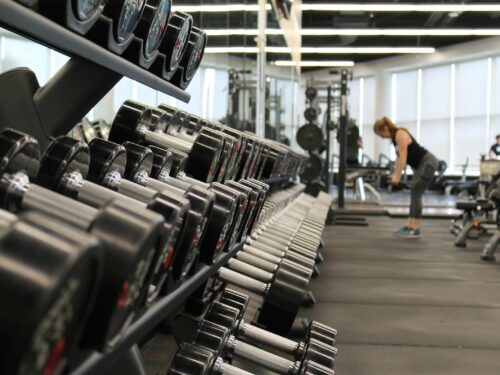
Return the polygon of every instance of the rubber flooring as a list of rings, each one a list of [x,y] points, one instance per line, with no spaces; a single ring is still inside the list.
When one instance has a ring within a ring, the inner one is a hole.
[[[311,288],[317,298],[317,304],[312,308],[301,310],[300,316],[321,321],[338,329],[339,333],[337,344],[339,349],[336,373],[342,375],[465,374],[469,375],[500,374],[500,262],[491,264],[480,261],[479,253],[487,238],[468,242],[467,249],[454,248],[448,220],[425,220],[423,228],[423,237],[414,241],[395,238],[392,232],[404,224],[403,220],[384,217],[367,217],[369,227],[334,226],[325,228],[325,261],[320,265],[321,276],[311,282]]]

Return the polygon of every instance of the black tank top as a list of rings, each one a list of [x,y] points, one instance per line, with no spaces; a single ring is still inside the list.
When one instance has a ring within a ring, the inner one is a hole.
[[[407,132],[411,139],[412,143],[408,145],[407,154],[407,164],[411,166],[415,171],[419,166],[422,159],[427,153],[428,151],[424,148],[418,144],[418,143],[414,138],[408,131],[404,129],[399,129]],[[399,149],[395,139],[397,130],[392,138],[393,145],[396,149],[396,153],[397,153],[399,157]]]

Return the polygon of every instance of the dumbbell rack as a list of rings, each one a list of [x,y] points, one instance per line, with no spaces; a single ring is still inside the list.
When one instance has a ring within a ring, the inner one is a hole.
[[[99,353],[94,353],[77,369],[71,373],[73,375],[101,373],[117,360],[146,334],[173,312],[200,286],[231,258],[242,248],[244,241],[234,246],[226,253],[219,258],[216,263],[210,266],[206,265],[201,268],[197,273],[185,281],[174,291],[161,299],[148,309],[144,315],[131,325],[118,345],[110,352],[105,354]]]
[[[13,1],[1,1],[0,2],[0,27],[7,29],[70,56],[69,62],[42,87],[38,87],[34,74],[28,69],[16,69],[9,74],[0,76],[0,110],[2,126],[16,129],[30,134],[36,138],[44,149],[51,137],[67,134],[116,84],[124,76],[185,102],[190,101],[190,94],[129,61],[25,7]]]
[[[69,56],[70,60],[41,88],[33,72],[27,69],[15,69],[6,74],[0,75],[0,123],[2,127],[8,127],[30,134],[38,140],[43,150],[52,138],[68,133],[79,120],[84,116],[125,76],[185,102],[189,101],[191,95],[146,70],[27,8],[13,1],[0,0],[0,27],[26,37]],[[161,298],[148,308],[145,313],[128,328],[118,343],[110,351],[103,353],[94,352],[82,353],[82,362],[70,374],[75,375],[101,373],[125,366],[121,362],[132,353],[136,344],[171,314],[175,313],[191,294],[242,248],[245,238],[225,253],[212,265],[204,265],[171,293]],[[277,190],[290,183],[292,178],[277,178],[262,181],[269,184],[272,190]]]

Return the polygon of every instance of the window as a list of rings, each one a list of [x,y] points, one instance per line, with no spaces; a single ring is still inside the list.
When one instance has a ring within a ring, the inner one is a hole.
[[[450,125],[451,67],[448,65],[422,69],[422,79],[421,118],[420,141],[424,147],[428,149],[440,159],[445,161],[450,166]]]
[[[469,165],[474,169],[478,169],[479,166],[480,154],[487,152],[486,146],[487,128],[487,99],[488,61],[485,59],[468,62],[460,63],[456,65],[456,91],[453,150],[455,167],[459,168],[469,160]]]
[[[418,71],[415,70],[406,72],[397,73],[396,87],[397,97],[397,104],[395,110],[395,116],[394,120],[397,121],[398,125],[407,129],[415,137],[417,137],[418,130],[417,129],[417,122],[418,114],[417,116],[418,96]]]

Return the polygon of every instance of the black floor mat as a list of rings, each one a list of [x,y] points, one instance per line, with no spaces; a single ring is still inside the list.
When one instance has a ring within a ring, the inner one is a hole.
[[[464,249],[454,248],[448,220],[424,220],[423,238],[416,240],[397,239],[392,233],[404,224],[403,220],[380,217],[367,217],[370,226],[366,228],[344,227],[327,227],[323,237],[326,243],[324,263],[320,265],[321,276],[310,283],[318,302],[313,308],[300,311],[302,316],[324,322],[339,329],[338,346],[337,373],[350,375],[365,374],[375,375],[428,374],[500,374],[500,263],[489,264],[479,261],[480,250],[488,238],[468,242],[468,247]]]

